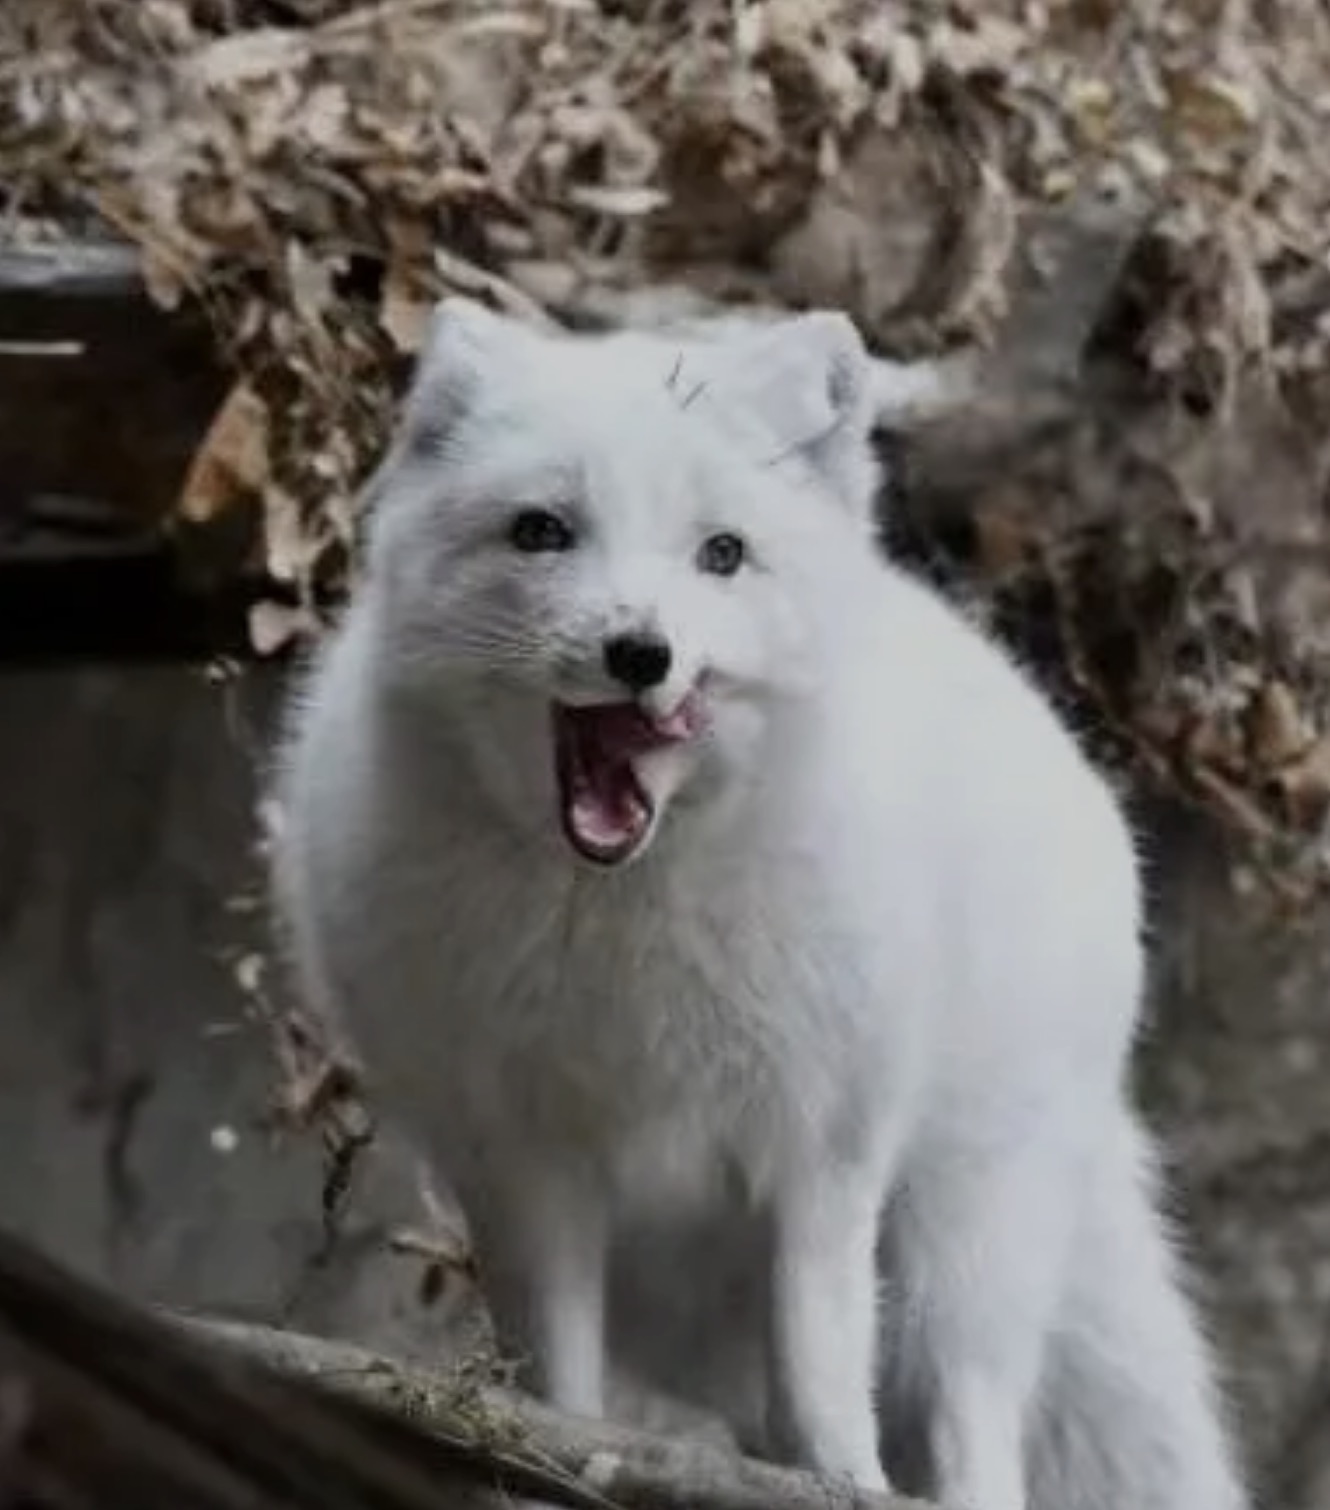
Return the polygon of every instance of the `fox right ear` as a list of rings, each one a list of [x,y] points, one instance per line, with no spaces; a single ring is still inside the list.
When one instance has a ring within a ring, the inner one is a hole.
[[[798,455],[834,498],[864,521],[872,521],[879,474],[869,439],[874,420],[874,366],[857,327],[843,312],[814,310],[750,326],[723,338],[717,350],[722,391],[762,420],[777,455]]]

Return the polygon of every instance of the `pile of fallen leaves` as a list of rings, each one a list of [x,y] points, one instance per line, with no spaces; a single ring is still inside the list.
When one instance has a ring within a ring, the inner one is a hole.
[[[693,0],[7,0],[0,18],[0,161],[12,234],[41,234],[86,212],[138,247],[147,284],[160,304],[205,310],[235,381],[179,500],[186,521],[251,507],[260,521],[255,560],[280,592],[253,620],[263,650],[305,629],[348,578],[357,488],[382,441],[394,392],[438,294],[462,289],[535,319],[653,319],[709,302],[841,303],[885,353],[919,356],[968,343],[1007,354],[990,383],[1012,401],[1006,427],[977,419],[933,454],[968,452],[966,571],[992,609],[1041,602],[1065,672],[1150,772],[1196,796],[1295,870],[1319,867],[1330,776],[1326,507],[1330,455],[1330,15],[1322,0],[974,0]],[[1074,333],[1036,229],[1109,224],[1097,297]],[[1059,361],[1023,361],[1022,351],[1059,347]],[[1053,277],[1054,300],[1026,296]],[[919,492],[947,492],[924,470]]]

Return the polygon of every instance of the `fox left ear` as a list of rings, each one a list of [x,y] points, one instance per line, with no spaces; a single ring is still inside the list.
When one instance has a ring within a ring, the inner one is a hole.
[[[529,333],[517,321],[497,314],[478,301],[462,296],[447,296],[435,306],[384,454],[362,489],[360,509],[367,514],[372,512],[403,464],[413,459],[433,462],[446,455],[454,433],[474,411],[487,383],[492,383],[503,361],[519,360]]]
[[[836,498],[854,513],[871,517],[878,481],[878,470],[870,438],[876,415],[874,364],[852,320],[835,311],[813,311],[749,329],[722,342],[724,371],[721,386],[727,401],[741,401],[760,422],[773,441],[773,456],[800,457]]]

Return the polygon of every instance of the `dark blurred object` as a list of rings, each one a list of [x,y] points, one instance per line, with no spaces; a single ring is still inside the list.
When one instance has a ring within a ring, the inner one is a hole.
[[[254,591],[241,570],[249,544],[241,521],[227,519],[224,528],[184,530],[172,516],[188,469],[227,385],[198,314],[166,314],[146,294],[135,250],[105,239],[0,251],[0,661],[30,663],[66,658],[177,660],[249,653],[245,613]]]
[[[104,533],[118,525],[123,536],[157,527],[170,515],[189,462],[226,387],[206,329],[194,311],[168,315],[153,304],[141,279],[136,251],[117,243],[91,241],[0,251],[0,519],[12,535],[30,500],[53,497],[95,499],[105,508]],[[87,534],[89,506],[85,506],[82,531]]]
[[[470,1502],[458,1472],[476,1461],[474,1450],[438,1440],[385,1412],[304,1381],[289,1380],[239,1353],[209,1347],[168,1321],[101,1292],[9,1237],[0,1235],[0,1505],[6,1510],[317,1510],[438,1510]],[[523,1475],[516,1471],[504,1487],[520,1489]]]

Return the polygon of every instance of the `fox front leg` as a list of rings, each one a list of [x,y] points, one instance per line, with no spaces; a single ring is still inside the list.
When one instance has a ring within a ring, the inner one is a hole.
[[[475,1244],[481,1288],[491,1312],[500,1352],[519,1364],[524,1385],[561,1411],[602,1418],[605,1407],[605,1291],[608,1226],[606,1202],[601,1192],[583,1178],[554,1165],[526,1166],[518,1177],[511,1170],[500,1180],[477,1181],[460,1193]]]
[[[883,1182],[876,1167],[799,1167],[785,1174],[775,1202],[769,1350],[769,1435],[775,1456],[818,1473],[847,1475],[862,1488],[885,1491],[887,1484],[880,1460],[874,1403],[878,1326],[875,1257]]]

